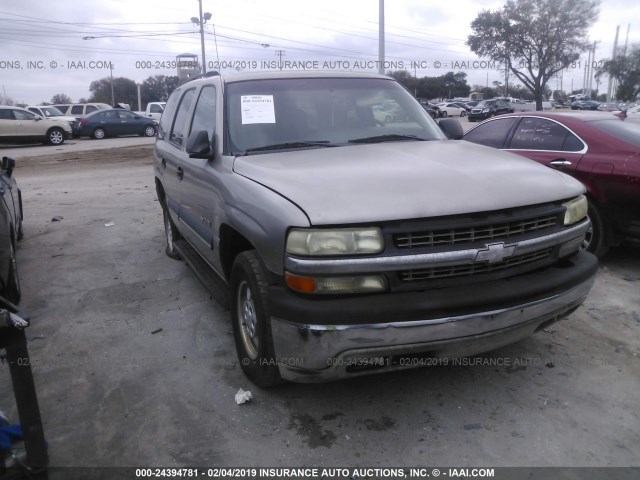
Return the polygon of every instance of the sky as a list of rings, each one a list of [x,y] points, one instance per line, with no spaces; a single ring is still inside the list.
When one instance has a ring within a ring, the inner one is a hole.
[[[185,53],[201,56],[200,29],[189,19],[199,16],[197,0],[87,0],[81,1],[57,0],[53,9],[51,0],[21,0],[0,3],[0,97],[10,97],[15,103],[38,104],[58,93],[69,95],[74,102],[90,96],[90,82],[112,75],[129,78],[138,83],[153,75],[176,75],[175,56]],[[377,71],[379,0],[325,0],[321,2],[285,0],[202,0],[203,12],[211,12],[211,18],[204,26],[207,69],[225,72],[240,70],[274,70],[279,68],[278,61],[289,62],[289,68]],[[504,0],[385,0],[386,70],[406,70],[419,77],[441,75],[449,71],[465,71],[469,85],[487,85],[504,80],[503,75],[484,59],[479,58],[465,45],[473,21],[481,10],[501,10]],[[640,2],[625,0],[601,0],[599,19],[588,32],[591,41],[598,41],[594,60],[598,62],[611,57],[616,28],[620,24],[620,44],[624,45],[630,24],[628,44],[640,43]],[[583,87],[586,52],[578,65],[565,71],[561,80],[552,80],[549,88],[567,91]],[[606,82],[600,85],[600,92],[606,90]]]

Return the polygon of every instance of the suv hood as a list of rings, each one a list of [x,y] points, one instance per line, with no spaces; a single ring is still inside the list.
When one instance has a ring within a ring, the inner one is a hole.
[[[234,171],[278,193],[300,207],[306,213],[312,225],[351,224],[471,213],[544,203],[574,197],[584,192],[584,187],[577,180],[517,155],[463,141],[403,141],[330,148],[311,149],[237,157],[234,163]]]

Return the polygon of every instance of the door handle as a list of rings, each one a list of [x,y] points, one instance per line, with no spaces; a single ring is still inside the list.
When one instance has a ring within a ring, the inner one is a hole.
[[[563,159],[557,159],[559,160],[554,160],[549,163],[549,165],[556,167],[565,167],[570,166],[573,164],[571,162]]]
[[[166,159],[162,158],[161,161],[161,162],[163,169],[166,169]]]
[[[180,180],[182,180],[184,175],[184,171],[182,167],[178,167],[177,170],[177,175]]]

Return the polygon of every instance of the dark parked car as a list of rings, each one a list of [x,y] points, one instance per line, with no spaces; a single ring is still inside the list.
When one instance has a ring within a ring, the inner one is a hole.
[[[640,122],[634,119],[623,119],[594,112],[557,113],[536,112],[510,115],[484,122],[466,133],[464,140],[514,152],[573,176],[586,185],[589,202],[589,213],[592,223],[592,230],[587,234],[584,247],[599,256],[604,255],[610,246],[618,244],[625,239],[640,240]]]
[[[480,101],[475,107],[474,106],[468,116],[469,121],[473,122],[477,120],[483,120],[491,117],[497,115],[509,113],[513,113],[515,110],[510,100],[506,98],[497,98],[493,99]]]
[[[419,102],[423,108],[433,119],[438,119],[436,118],[442,117],[442,112],[440,108],[436,105],[430,103],[426,101],[420,100]]]
[[[577,101],[572,103],[571,105],[571,109],[574,110],[598,110],[598,108],[600,104],[599,102],[588,100],[590,101]]]
[[[109,109],[94,112],[81,119],[73,133],[78,136],[90,136],[97,139],[102,139],[108,136],[133,135],[138,135],[150,137],[155,136],[157,128],[157,122],[137,115],[129,111],[121,109]]]
[[[0,205],[0,295],[16,305],[20,300],[21,294],[20,285],[16,261],[16,243],[23,237],[22,222],[23,216],[21,192],[12,175],[15,164],[14,158],[3,157],[0,167],[0,194],[2,198]]]

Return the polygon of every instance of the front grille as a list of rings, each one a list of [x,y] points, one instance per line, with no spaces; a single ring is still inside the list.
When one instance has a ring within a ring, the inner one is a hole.
[[[502,241],[507,238],[547,229],[556,226],[558,219],[557,214],[534,217],[529,219],[478,226],[467,226],[459,228],[418,231],[397,233],[392,236],[396,248],[417,248],[464,244],[470,244],[476,242]]]
[[[461,265],[437,267],[410,270],[398,272],[401,281],[406,282],[417,282],[430,280],[451,278],[493,273],[507,269],[524,266],[541,261],[550,257],[553,251],[553,247],[533,253],[509,258],[497,263],[478,263]]]

